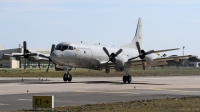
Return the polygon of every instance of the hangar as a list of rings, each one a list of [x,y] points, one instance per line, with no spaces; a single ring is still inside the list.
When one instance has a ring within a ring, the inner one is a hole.
[[[0,44],[0,68],[26,68],[24,67],[29,68],[46,68],[48,66],[48,62],[32,62],[27,59],[23,58],[24,57],[17,58],[15,57],[11,57],[3,56],[3,54],[21,53],[23,53],[23,49],[22,47],[11,49],[6,49],[2,46]],[[50,50],[46,49],[30,49],[38,52],[39,52],[45,55],[49,56],[50,52]],[[54,68],[52,67],[54,67],[53,63],[50,67]]]

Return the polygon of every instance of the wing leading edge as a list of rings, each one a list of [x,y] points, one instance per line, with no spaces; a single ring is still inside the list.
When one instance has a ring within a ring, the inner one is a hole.
[[[179,59],[189,58],[192,57],[197,57],[194,55],[187,55],[183,56],[173,56],[162,58],[157,58],[150,62],[151,63],[145,62],[145,65],[146,67],[153,66],[167,65],[169,63],[165,62],[171,60],[179,61]],[[130,65],[131,68],[142,68],[142,65],[141,60],[134,60],[130,61],[124,62],[129,65]]]

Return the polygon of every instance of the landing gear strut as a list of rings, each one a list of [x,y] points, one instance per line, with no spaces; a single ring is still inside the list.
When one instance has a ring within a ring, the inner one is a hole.
[[[67,82],[65,81],[71,82],[72,81],[72,77],[69,73],[65,73],[63,77],[63,81],[64,81]]]
[[[125,73],[127,74],[123,76],[123,82],[125,83],[128,82],[126,83],[131,83],[132,79],[132,78],[128,73],[128,72]]]

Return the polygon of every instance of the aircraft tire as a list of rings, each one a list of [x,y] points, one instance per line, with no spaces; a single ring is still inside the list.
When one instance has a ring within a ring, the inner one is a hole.
[[[123,77],[123,81],[125,84],[127,80],[127,76],[125,74]]]
[[[69,80],[68,79],[67,74],[64,74],[63,78],[63,82],[64,80],[65,82]]]
[[[71,82],[72,80],[72,75],[69,74],[68,78],[68,82]]]
[[[130,83],[131,83],[132,79],[132,78],[129,74],[127,77],[127,82]]]

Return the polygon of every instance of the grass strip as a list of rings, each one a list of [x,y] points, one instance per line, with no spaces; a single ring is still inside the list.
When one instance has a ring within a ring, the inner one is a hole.
[[[138,77],[145,76],[181,76],[196,75],[200,75],[200,69],[198,68],[153,68],[144,70],[138,69],[133,69],[128,73],[132,76],[136,76]],[[27,70],[21,69],[0,69],[0,77],[63,77],[63,73],[64,75],[65,71],[55,71],[54,69],[50,69],[48,73],[47,74],[46,69],[25,69]],[[78,69],[74,70],[74,69],[69,73],[74,77],[120,77],[126,74],[124,73],[126,72],[116,72],[113,70],[110,71],[110,73],[105,73],[105,71],[100,71],[84,69]]]
[[[175,98],[171,99],[167,97],[166,99],[147,100],[132,101],[124,102],[109,103],[97,104],[91,104],[78,106],[74,106],[56,107],[54,110],[54,112],[199,112],[200,110],[200,97],[191,97]],[[34,112],[34,110],[20,110],[18,111],[11,111],[14,112],[23,112],[27,111]],[[41,110],[37,110],[37,111],[41,112],[45,112],[50,110],[39,109]]]

